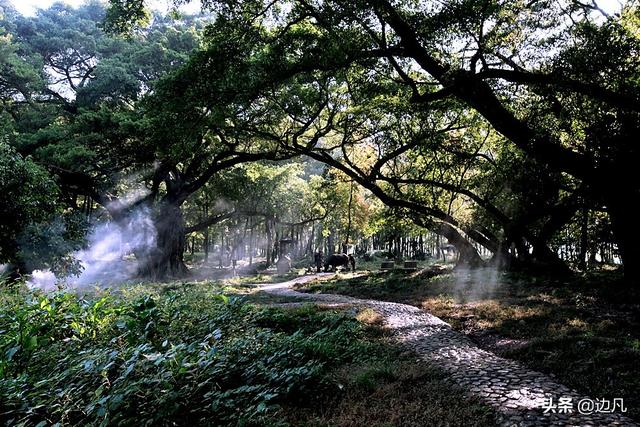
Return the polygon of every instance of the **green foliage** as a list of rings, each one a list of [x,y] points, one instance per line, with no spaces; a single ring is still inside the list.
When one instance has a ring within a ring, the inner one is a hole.
[[[72,253],[82,248],[87,227],[86,219],[80,214],[76,212],[64,212],[47,222],[29,224],[23,228],[18,240],[18,259],[30,269],[40,269],[47,268],[63,277],[80,272],[81,268],[79,261],[74,258]]]
[[[2,75],[0,82],[0,98],[5,99],[12,97],[27,97],[34,91],[42,88],[42,82],[36,68],[28,62],[19,57],[17,45],[13,44],[11,36],[5,34],[1,26],[0,27],[0,75]],[[0,25],[2,18],[0,15]]]
[[[130,1],[124,0],[110,0],[110,6],[107,12],[106,19],[106,28],[110,31],[120,34],[126,35],[131,33],[136,26],[144,26],[149,23],[150,17],[150,13],[145,9],[143,0]]]
[[[153,91],[156,81],[185,62],[200,42],[196,30],[199,24],[186,18],[178,23],[158,16],[150,28],[127,40],[105,33],[101,27],[105,14],[104,4],[90,1],[76,8],[59,2],[31,17],[22,16],[10,9],[0,19],[0,96],[3,107],[0,113],[0,131],[2,135],[0,188],[7,193],[0,211],[6,219],[0,227],[0,263],[11,262],[18,265],[21,271],[45,267],[64,273],[78,270],[70,254],[77,249],[83,229],[79,216],[89,217],[96,203],[107,209],[115,204],[112,196],[145,186],[148,176],[143,170],[152,170],[157,153],[166,141],[147,138],[151,128],[143,108],[138,105],[140,98]],[[19,159],[11,166],[11,156]]]
[[[150,294],[141,289],[128,292],[126,296],[116,296],[108,293],[85,299],[63,291],[49,295],[25,291],[16,285],[0,293],[0,398],[4,404],[2,421],[18,425],[32,425],[42,421],[98,425],[177,423],[212,423],[218,425],[235,425],[239,423],[259,423],[274,412],[284,400],[294,403],[302,393],[311,393],[324,382],[323,376],[329,369],[342,363],[354,361],[366,353],[368,346],[357,343],[363,336],[361,326],[348,316],[305,307],[291,311],[275,309],[258,309],[239,300],[222,296],[216,288],[203,286],[181,286]]]
[[[4,193],[0,203],[0,216],[3,220],[0,224],[0,262],[16,262],[21,263],[25,261],[20,257],[18,241],[23,237],[20,233],[30,227],[39,227],[49,221],[56,210],[55,199],[59,191],[56,184],[45,170],[33,162],[31,158],[26,158],[18,153],[4,141],[0,141],[0,187]]]

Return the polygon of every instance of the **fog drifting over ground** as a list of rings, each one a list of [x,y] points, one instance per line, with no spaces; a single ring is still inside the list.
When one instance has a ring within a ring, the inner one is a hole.
[[[142,208],[133,212],[124,220],[117,223],[111,221],[97,224],[91,229],[87,239],[88,244],[86,249],[77,252],[73,255],[80,263],[82,267],[81,275],[62,278],[58,278],[49,270],[34,270],[26,285],[48,291],[56,290],[59,281],[73,288],[85,287],[98,284],[102,286],[121,283],[134,278],[139,263],[132,257],[124,257],[128,255],[146,256],[156,246],[156,232],[149,208]]]

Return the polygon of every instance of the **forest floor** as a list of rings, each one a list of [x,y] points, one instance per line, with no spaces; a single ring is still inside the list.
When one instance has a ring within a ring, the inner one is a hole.
[[[629,415],[636,419],[640,418],[640,308],[637,292],[622,286],[616,273],[604,272],[566,279],[539,278],[523,275],[501,274],[491,270],[452,272],[449,266],[435,266],[418,272],[377,272],[338,275],[328,280],[317,280],[295,285],[296,290],[312,293],[333,293],[368,299],[395,302],[412,305],[441,318],[479,347],[503,358],[518,361],[533,370],[543,372],[556,381],[595,398],[623,398]]]
[[[604,416],[573,419],[562,414],[543,416],[540,407],[544,397],[572,397],[575,403],[582,396],[623,398],[631,416],[637,419],[638,361],[638,320],[634,296],[621,289],[600,285],[597,276],[563,283],[497,274],[489,271],[452,273],[449,266],[434,266],[419,272],[373,272],[305,274],[303,269],[284,276],[269,275],[137,284],[110,290],[95,289],[85,295],[63,290],[48,294],[18,284],[0,287],[0,400],[0,425],[35,425],[41,422],[84,425],[161,423],[233,425],[440,426],[545,425],[635,425],[631,420]]]

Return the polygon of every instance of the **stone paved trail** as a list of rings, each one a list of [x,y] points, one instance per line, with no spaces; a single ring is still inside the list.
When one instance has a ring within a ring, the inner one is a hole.
[[[383,318],[386,326],[391,329],[394,337],[403,345],[416,352],[420,358],[441,368],[448,372],[452,381],[496,409],[499,415],[499,425],[504,426],[638,426],[634,421],[618,413],[613,414],[595,413],[586,416],[577,412],[578,401],[586,397],[556,382],[548,376],[529,369],[514,361],[502,358],[490,352],[480,349],[467,337],[455,331],[444,321],[416,307],[404,304],[362,299],[330,294],[308,294],[292,290],[294,284],[307,282],[325,274],[305,276],[286,282],[275,284],[255,285],[261,290],[272,294],[310,300],[322,304],[346,304],[376,310]],[[573,412],[569,414],[559,413],[543,413],[544,404],[551,396],[556,404],[560,397],[572,399]]]

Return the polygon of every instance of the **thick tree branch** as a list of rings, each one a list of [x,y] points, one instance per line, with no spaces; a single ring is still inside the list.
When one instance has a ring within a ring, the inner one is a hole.
[[[196,232],[201,231],[211,226],[222,222],[232,217],[236,214],[236,211],[230,211],[228,212],[220,213],[209,217],[191,226],[185,228],[185,235],[187,235]]]
[[[591,181],[596,181],[613,171],[603,171],[594,174],[594,165],[587,157],[561,145],[548,134],[532,129],[524,122],[515,117],[502,103],[491,88],[484,80],[473,73],[460,70],[452,72],[448,66],[437,59],[422,46],[413,28],[409,25],[388,0],[371,0],[371,2],[394,30],[404,46],[406,55],[411,57],[427,72],[446,88],[450,88],[455,96],[469,105],[485,117],[495,129],[509,139],[527,154],[559,170],[569,173],[578,178]]]
[[[552,74],[537,73],[519,70],[498,69],[490,68],[477,73],[476,76],[482,79],[500,79],[515,83],[537,85],[553,86],[571,91],[588,97],[597,99],[610,105],[634,111],[640,111],[640,99],[636,96],[626,93],[617,92],[593,83],[587,83]]]

